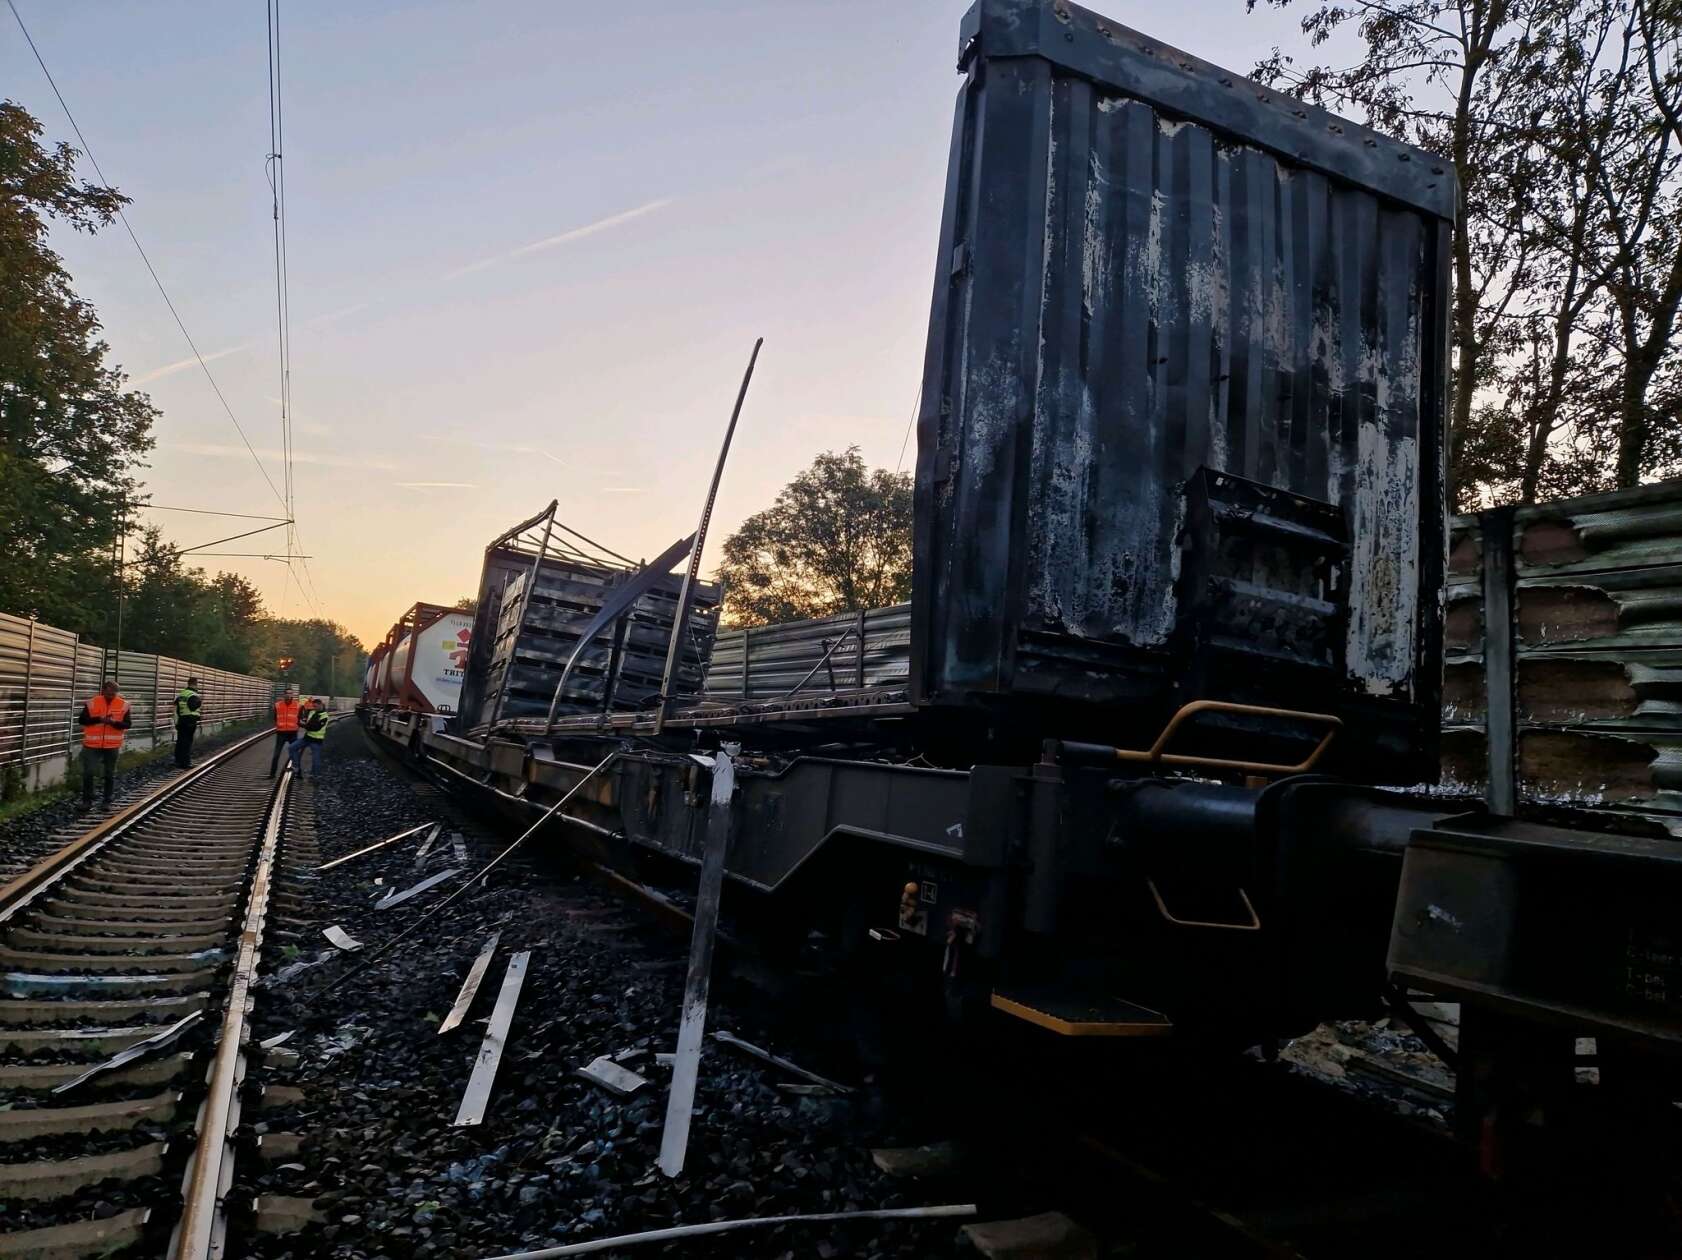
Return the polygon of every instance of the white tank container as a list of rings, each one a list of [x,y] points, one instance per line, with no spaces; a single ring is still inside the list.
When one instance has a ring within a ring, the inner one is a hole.
[[[466,612],[449,612],[401,639],[383,661],[381,667],[385,675],[380,691],[401,707],[441,713],[456,713],[465,672],[474,618]]]

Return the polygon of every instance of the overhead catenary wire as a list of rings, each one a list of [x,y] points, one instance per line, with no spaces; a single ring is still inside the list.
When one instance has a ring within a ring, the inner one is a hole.
[[[168,292],[120,204],[116,213],[194,357],[269,488],[291,517],[291,505],[274,483],[193,339]],[[114,187],[106,177],[16,7],[15,0],[7,0],[8,6],[31,51],[80,144],[83,153],[93,167],[103,187],[110,190]]]
[[[920,409],[922,397],[922,384],[919,380],[919,385],[902,442],[902,446],[895,468],[896,475],[902,468],[907,447]]]
[[[141,510],[175,512],[285,523],[287,518],[244,513],[180,507],[144,503],[134,505]]]
[[[320,615],[319,597],[302,558],[298,563],[306,572],[301,579],[291,559],[302,551],[296,525],[296,486],[292,417],[293,406],[290,357],[290,306],[285,185],[285,156],[282,51],[280,33],[280,0],[265,0],[270,138],[264,167],[270,188],[274,263],[281,441],[287,511],[290,522],[286,537],[287,575],[312,613]],[[282,611],[289,587],[282,584]]]

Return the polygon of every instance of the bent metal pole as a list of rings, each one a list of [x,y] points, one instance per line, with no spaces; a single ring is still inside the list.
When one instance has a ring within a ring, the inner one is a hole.
[[[675,612],[663,677],[654,733],[660,735],[671,711],[685,633],[711,516],[735,429],[763,340],[762,336],[756,340],[738,392],[695,536],[689,563]]]
[[[722,746],[712,760],[712,781],[706,838],[695,907],[690,955],[680,1016],[680,1023],[658,1165],[667,1178],[676,1178],[683,1170],[698,1078],[698,1069],[706,1020],[711,967],[733,818],[734,780],[733,746]]]

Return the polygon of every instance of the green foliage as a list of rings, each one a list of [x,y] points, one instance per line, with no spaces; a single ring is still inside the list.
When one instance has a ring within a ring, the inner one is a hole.
[[[76,151],[64,144],[43,148],[40,123],[14,102],[0,102],[0,521],[5,522],[6,544],[0,551],[0,610],[38,618],[107,646],[118,644],[118,611],[121,607],[121,647],[234,671],[275,676],[280,655],[297,658],[290,679],[311,692],[359,686],[362,645],[342,627],[326,621],[278,621],[264,616],[259,591],[242,576],[187,567],[154,527],[143,529],[118,578],[117,543],[126,510],[143,498],[134,473],[153,444],[151,429],[158,414],[145,395],[124,390],[125,374],[107,363],[97,313],[74,293],[60,257],[46,245],[50,220],[90,233],[110,224],[128,199],[112,189],[76,180]]]
[[[276,662],[283,657],[292,657],[294,664],[285,674],[285,680],[298,686],[302,695],[359,694],[366,654],[359,640],[340,624],[322,619],[288,619],[262,618],[251,627],[254,661],[251,672],[264,676],[280,677]]]
[[[203,570],[185,566],[178,551],[163,542],[156,527],[145,530],[125,569],[122,647],[126,650],[153,653],[238,672],[279,678],[279,659],[290,656],[295,663],[285,677],[305,691],[325,694],[339,687],[358,691],[364,655],[360,642],[340,625],[322,619],[286,620],[267,617],[257,588],[241,575],[224,572],[208,579]],[[100,625],[91,636],[104,644],[115,641]]]
[[[1358,116],[1376,128],[1453,159],[1461,204],[1451,253],[1454,287],[1449,312],[1453,349],[1450,480],[1456,506],[1464,510],[1508,500],[1529,502],[1621,486],[1677,473],[1682,440],[1676,385],[1682,370],[1682,80],[1682,8],[1673,0],[1405,0],[1347,5],[1337,0],[1246,0],[1248,6],[1301,7],[1301,28],[1315,50],[1354,49],[1349,61],[1303,64],[1277,49],[1255,67],[1256,77],[1298,97]]]
[[[855,446],[844,451],[824,453],[780,491],[772,506],[750,517],[725,541],[719,575],[726,585],[723,620],[731,626],[759,625],[886,606],[909,599],[911,583],[912,476],[866,467]]]
[[[102,625],[113,598],[110,557],[122,504],[134,497],[133,469],[153,443],[151,429],[157,414],[146,395],[124,390],[125,374],[108,364],[95,309],[75,295],[61,260],[46,244],[50,220],[90,233],[111,223],[126,198],[114,190],[76,180],[76,151],[64,144],[43,148],[40,123],[20,106],[0,101],[0,518],[6,526],[6,546],[0,550],[0,608],[71,628]]]

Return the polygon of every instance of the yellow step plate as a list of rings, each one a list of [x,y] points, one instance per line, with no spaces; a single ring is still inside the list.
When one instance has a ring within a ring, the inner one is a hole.
[[[1074,1037],[1153,1037],[1170,1035],[1173,1029],[1171,1021],[1161,1013],[1120,999],[1086,999],[1033,991],[994,991],[990,998],[993,1009],[1048,1029],[1060,1035]]]

